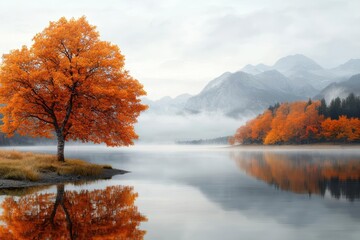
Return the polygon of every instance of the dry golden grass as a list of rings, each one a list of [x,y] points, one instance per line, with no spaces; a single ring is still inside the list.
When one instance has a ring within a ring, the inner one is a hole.
[[[52,155],[27,152],[5,151],[0,151],[0,179],[28,180],[32,181],[36,181],[40,179],[41,173],[48,172],[55,172],[61,175],[70,175],[93,176],[99,175],[103,169],[112,167],[108,165],[101,165],[89,163],[82,160],[74,159],[66,159],[64,163],[57,161],[56,156]]]

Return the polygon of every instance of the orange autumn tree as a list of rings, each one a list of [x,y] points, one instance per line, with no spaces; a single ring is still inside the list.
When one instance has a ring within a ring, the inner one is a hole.
[[[299,102],[287,103],[281,104],[278,110],[276,111],[274,119],[272,123],[272,128],[268,135],[265,139],[264,144],[288,143],[305,143],[312,142],[315,140],[317,140],[319,131],[323,117],[319,115],[317,109],[320,103],[317,101],[315,102]]]
[[[142,240],[146,232],[139,228],[142,222],[147,221],[146,217],[141,214],[134,203],[138,195],[130,186],[112,186],[100,190],[64,191],[64,185],[58,185],[56,194],[50,193],[28,195],[18,198],[12,197],[8,197],[2,202],[1,206],[3,210],[0,216],[0,219],[3,224],[0,225],[0,239],[15,240],[38,239],[69,239],[73,240],[80,239],[109,239],[121,239]]]
[[[255,119],[248,121],[245,126],[240,127],[237,131],[235,135],[231,140],[243,143],[248,143],[251,138],[251,143],[262,143],[267,135],[267,134],[271,129],[271,123],[273,119],[273,116],[271,111],[270,110],[266,110],[263,114],[260,115]]]
[[[22,135],[29,135],[33,137],[52,137],[56,135],[58,145],[57,152],[59,161],[64,161],[64,149],[65,141],[72,140],[99,143],[104,142],[109,146],[130,145],[137,136],[134,130],[134,124],[141,111],[146,110],[146,106],[141,104],[139,97],[146,94],[141,84],[124,69],[124,57],[117,46],[105,41],[100,40],[96,27],[89,24],[84,16],[78,19],[70,19],[62,18],[56,22],[50,22],[49,26],[33,37],[33,45],[29,48],[25,46],[4,55],[0,71],[0,111],[3,115],[1,131],[11,136],[16,132]]]
[[[271,123],[271,128],[264,140],[265,145],[266,144],[271,144],[275,143],[280,142],[282,141],[285,134],[284,131],[284,126],[286,122],[287,115],[289,114],[290,110],[290,108],[288,103],[283,103],[285,104],[282,104],[276,109],[274,113],[274,117]]]

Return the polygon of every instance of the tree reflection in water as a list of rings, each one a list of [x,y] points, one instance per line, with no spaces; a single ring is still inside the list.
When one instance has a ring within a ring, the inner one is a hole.
[[[335,156],[305,153],[296,154],[290,153],[262,152],[236,152],[231,155],[238,167],[245,171],[249,175],[275,186],[280,189],[299,193],[318,194],[324,196],[328,190],[331,196],[337,198],[344,197],[349,200],[353,201],[360,198],[360,156]]]
[[[58,185],[56,195],[52,193],[27,195],[19,198],[11,197],[7,197],[3,202],[1,206],[3,210],[0,220],[4,223],[0,227],[0,239],[12,240],[33,239],[127,239],[136,240],[143,239],[145,231],[138,229],[141,222],[146,221],[146,217],[139,213],[134,203],[137,196],[132,187],[124,186],[112,186],[105,189],[92,191],[84,190],[79,192],[73,191],[64,191],[64,185]]]

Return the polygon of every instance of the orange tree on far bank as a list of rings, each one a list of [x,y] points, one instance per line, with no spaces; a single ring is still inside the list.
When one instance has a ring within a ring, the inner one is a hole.
[[[78,19],[70,19],[62,18],[56,22],[50,22],[49,26],[33,37],[33,45],[29,48],[25,46],[4,55],[0,71],[0,113],[3,114],[1,131],[11,136],[16,132],[22,135],[29,135],[35,137],[52,137],[55,133],[58,144],[58,161],[64,161],[64,149],[65,141],[72,140],[99,143],[104,142],[109,146],[129,145],[137,137],[133,125],[141,112],[148,107],[142,104],[139,97],[146,94],[141,84],[124,70],[124,57],[117,46],[105,41],[101,41],[95,26],[90,25],[84,16]]]
[[[267,109],[264,113],[249,121],[238,129],[233,137],[230,138],[230,144],[303,144],[323,142],[332,142],[347,143],[360,141],[360,119],[357,117],[350,117],[346,115],[334,115],[333,118],[323,113],[327,108],[323,101],[303,102],[283,103]],[[349,95],[348,98],[342,101],[342,108],[346,109],[347,105],[351,109],[353,100],[347,102],[348,99],[352,99],[354,95]],[[331,111],[333,107],[333,102],[340,100],[336,98],[328,107]],[[360,99],[355,98],[355,102],[360,102]]]

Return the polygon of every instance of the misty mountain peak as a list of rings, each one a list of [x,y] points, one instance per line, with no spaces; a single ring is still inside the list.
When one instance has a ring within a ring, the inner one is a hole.
[[[348,80],[340,82],[335,82],[331,84],[322,90],[319,94],[315,96],[315,99],[319,99],[323,98],[328,102],[337,97],[343,98],[347,97],[350,93],[354,93],[355,95],[360,96],[360,74],[356,74],[356,75],[351,76]]]
[[[247,77],[251,75],[252,74],[247,73],[243,71],[238,71],[234,73],[233,72],[232,76],[243,77]]]
[[[265,71],[259,74],[256,75],[259,76],[263,76],[274,77],[285,78],[285,76],[277,70],[273,69],[271,70]]]
[[[175,97],[174,100],[186,100],[190,98],[191,97],[193,96],[187,93],[184,94],[182,94]]]
[[[281,72],[289,74],[295,73],[301,71],[308,71],[319,70],[323,69],[322,67],[313,60],[301,54],[294,54],[296,55],[291,55],[284,57],[280,59],[274,64],[273,68],[278,70]]]
[[[255,75],[271,69],[271,67],[266,65],[262,63],[256,65],[248,64],[244,67],[241,70],[241,71],[251,74]]]
[[[203,92],[207,91],[216,87],[222,84],[222,82],[228,78],[233,73],[229,72],[226,72],[224,73],[218,77],[209,82],[202,91]]]
[[[339,66],[338,68],[340,68],[344,70],[355,70],[357,69],[360,73],[360,59],[350,59],[350,60]]]
[[[345,83],[347,82],[352,84],[356,84],[357,87],[360,87],[360,74],[355,74],[357,75],[353,75],[352,78],[351,76],[349,80],[344,82]]]
[[[168,102],[172,101],[172,98],[169,96],[166,96],[162,97],[162,98],[157,101],[159,102]]]

